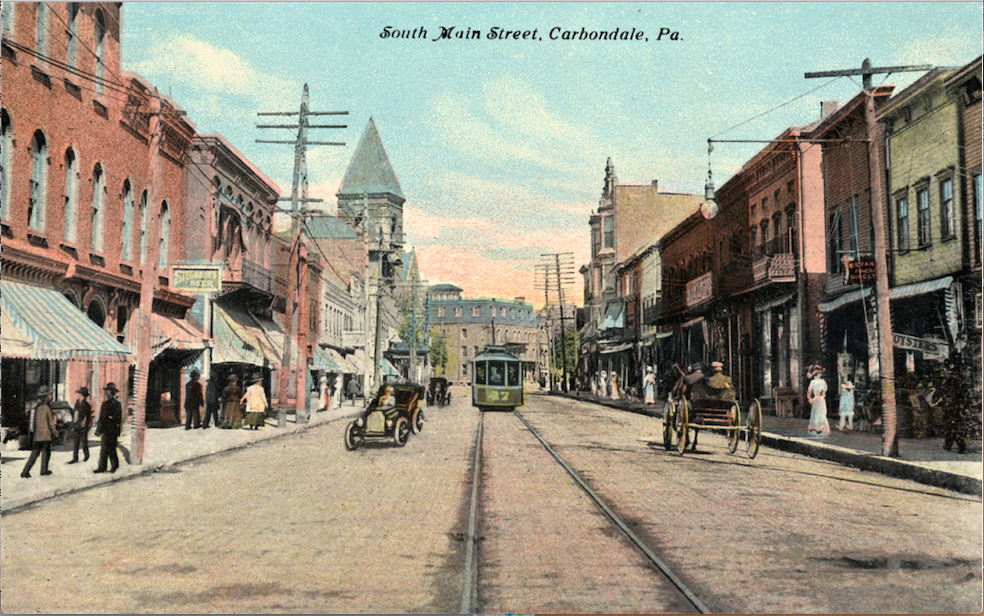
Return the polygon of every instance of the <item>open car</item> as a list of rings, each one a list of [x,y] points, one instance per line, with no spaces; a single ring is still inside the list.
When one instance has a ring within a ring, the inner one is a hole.
[[[401,447],[405,445],[411,432],[417,434],[423,429],[424,415],[420,403],[425,394],[423,386],[411,383],[387,383],[380,386],[376,394],[363,413],[349,424],[345,432],[345,445],[347,450],[354,450],[364,443],[367,438],[376,439],[392,439],[395,445]]]
[[[446,378],[440,377],[431,377],[426,397],[428,407],[436,404],[440,406],[450,405],[451,399],[450,385]]]

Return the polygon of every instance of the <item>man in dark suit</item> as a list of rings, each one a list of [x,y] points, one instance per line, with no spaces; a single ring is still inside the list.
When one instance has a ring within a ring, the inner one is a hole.
[[[31,425],[31,431],[33,435],[32,451],[21,473],[21,478],[30,478],[30,471],[39,455],[41,456],[41,475],[51,475],[52,473],[48,468],[51,451],[51,440],[58,434],[56,425],[51,408],[52,396],[51,390],[46,386],[42,386],[36,394],[40,401],[34,411],[33,423]]]
[[[74,440],[73,451],[73,458],[67,463],[72,464],[79,462],[79,450],[81,445],[84,455],[84,462],[89,460],[88,434],[92,426],[92,407],[88,400],[90,393],[87,387],[83,386],[76,391],[80,396],[75,403],[74,409],[75,415],[75,427],[73,431]]]
[[[107,471],[107,460],[112,464],[109,472],[115,473],[119,466],[118,456],[116,451],[121,430],[123,417],[122,405],[116,397],[118,390],[114,383],[110,382],[104,388],[107,398],[102,404],[98,420],[96,434],[102,436],[102,441],[98,465],[93,473],[102,473]]]
[[[188,383],[186,383],[184,404],[186,417],[185,422],[185,429],[199,429],[201,420],[201,411],[204,404],[204,399],[202,386],[198,379],[200,375],[197,370],[192,370]]]

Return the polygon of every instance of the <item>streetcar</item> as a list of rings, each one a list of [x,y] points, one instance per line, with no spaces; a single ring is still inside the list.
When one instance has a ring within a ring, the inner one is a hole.
[[[522,361],[517,357],[507,352],[504,347],[489,345],[472,360],[472,405],[483,411],[492,410],[503,410],[510,411],[524,404],[524,395],[522,375]]]

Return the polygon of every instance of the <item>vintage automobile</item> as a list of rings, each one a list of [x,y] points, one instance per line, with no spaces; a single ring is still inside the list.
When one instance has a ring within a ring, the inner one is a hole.
[[[424,414],[419,402],[424,395],[424,388],[414,383],[384,383],[378,390],[376,394],[363,413],[349,424],[345,432],[345,448],[350,451],[359,447],[368,439],[392,439],[396,446],[403,447],[408,440],[410,433],[419,434],[423,426]]]
[[[431,377],[426,396],[428,407],[436,404],[439,406],[449,405],[451,401],[450,385],[445,377]]]

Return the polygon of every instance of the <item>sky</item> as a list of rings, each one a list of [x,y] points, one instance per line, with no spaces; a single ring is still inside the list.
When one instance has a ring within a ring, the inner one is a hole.
[[[136,2],[123,5],[122,68],[141,74],[185,109],[200,133],[221,133],[289,197],[293,162],[291,146],[254,143],[258,139],[294,139],[288,130],[259,130],[257,112],[298,110],[303,84],[309,84],[311,111],[348,111],[347,117],[329,119],[348,128],[310,131],[310,140],[345,141],[345,146],[311,147],[307,156],[311,196],[323,198],[325,211],[335,213],[337,188],[369,119],[373,119],[407,199],[403,210],[407,247],[417,251],[421,276],[432,284],[455,283],[466,297],[523,297],[542,305],[542,291],[536,291],[534,268],[547,253],[572,252],[576,268],[590,260],[589,217],[598,206],[609,156],[621,184],[647,184],[657,179],[661,191],[702,193],[709,166],[719,187],[764,145],[719,143],[708,156],[707,138],[769,140],[790,126],[802,126],[819,118],[820,101],[848,101],[861,89],[861,77],[806,79],[803,73],[858,68],[867,56],[875,67],[909,65],[962,66],[982,53],[982,3],[477,3],[234,3]],[[923,73],[875,74],[874,84],[894,83],[899,91]],[[632,40],[576,40],[583,32],[628,33]],[[528,34],[525,40],[490,38],[494,28]],[[452,34],[478,31],[479,38],[455,38]],[[382,37],[387,27],[407,37]],[[453,36],[439,38],[445,27]]]

